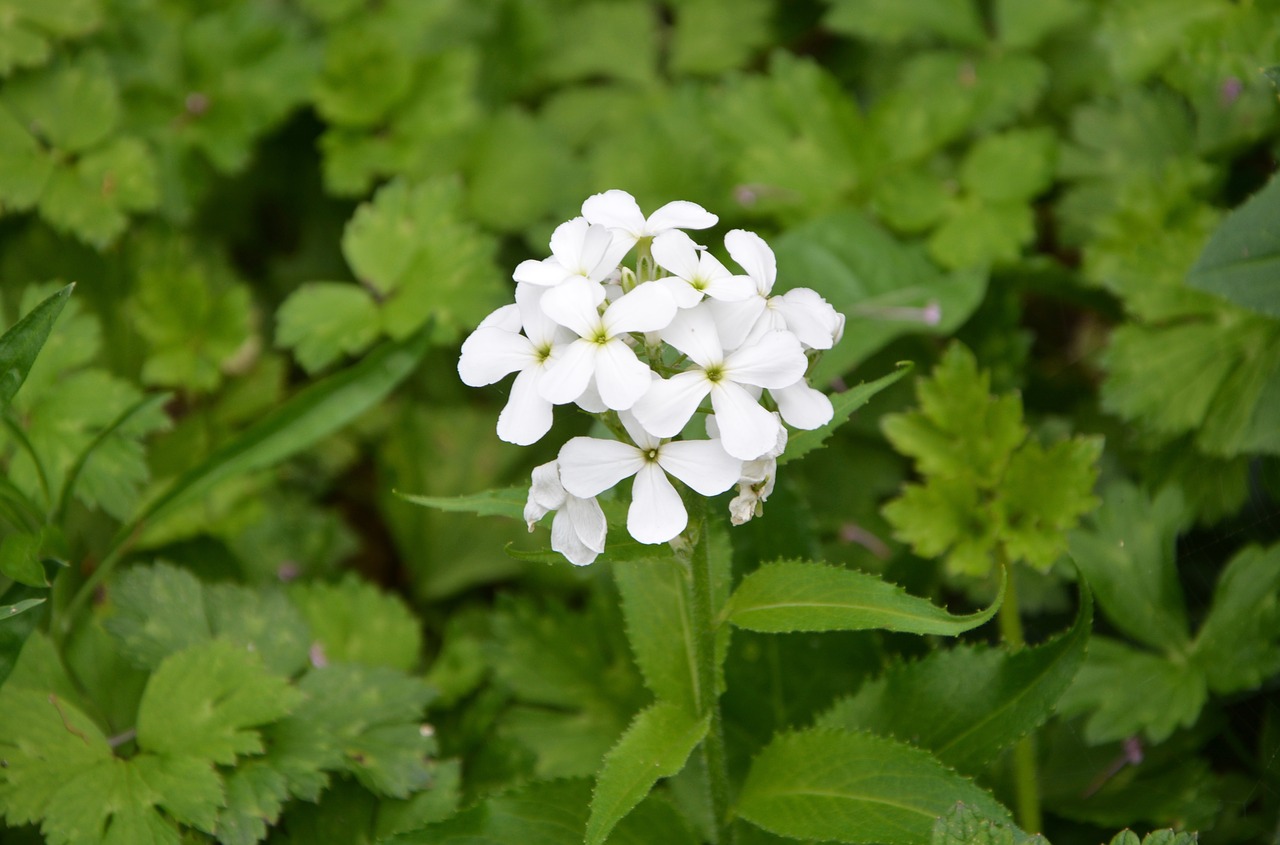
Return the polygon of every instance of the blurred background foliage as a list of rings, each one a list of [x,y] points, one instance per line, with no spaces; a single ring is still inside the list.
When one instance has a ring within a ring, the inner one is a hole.
[[[414,509],[392,491],[444,496],[526,484],[529,469],[587,423],[566,414],[539,447],[518,451],[492,433],[503,390],[467,391],[454,372],[459,340],[511,293],[510,271],[521,258],[544,256],[549,232],[598,190],[625,188],[648,210],[674,198],[694,201],[776,245],[781,287],[812,286],[849,317],[844,341],[821,361],[819,378],[834,389],[877,377],[905,358],[925,377],[952,336],[969,346],[991,392],[1019,396],[1028,437],[1046,445],[1072,434],[1105,437],[1098,509],[1069,545],[1099,594],[1098,641],[1041,745],[1043,787],[1054,843],[1100,841],[1114,827],[1189,826],[1220,842],[1273,841],[1280,819],[1276,548],[1280,535],[1280,324],[1276,315],[1187,285],[1186,277],[1224,213],[1267,184],[1280,148],[1280,104],[1263,68],[1280,62],[1280,2],[1270,0],[313,0],[0,0],[0,292],[6,325],[66,281],[79,286],[0,433],[8,480],[30,497],[56,501],[83,446],[106,437],[79,474],[60,541],[77,579],[92,568],[118,524],[281,402],[388,340],[428,339],[420,367],[392,396],[286,463],[242,473],[146,527],[131,550],[138,563],[164,559],[204,579],[270,590],[281,582],[330,583],[352,570],[405,598],[425,636],[425,652],[391,662],[427,675],[440,759],[463,761],[439,775],[440,805],[387,822],[378,782],[346,778],[307,811],[287,809],[278,841],[343,842],[406,828],[526,779],[589,776],[646,695],[624,641],[609,569],[530,563],[503,552],[547,545],[516,522]],[[739,571],[780,556],[806,556],[884,573],[920,594],[984,603],[995,589],[982,567],[935,564],[882,506],[918,475],[880,429],[880,416],[915,404],[908,379],[838,432],[821,456],[787,467],[765,517],[732,533]],[[897,656],[922,654],[921,641],[880,634],[761,636],[741,633],[730,655],[729,729],[740,750],[757,749],[774,729],[804,725]],[[1067,627],[1076,575],[1057,547],[1017,574],[1031,638]],[[645,812],[689,833],[687,784],[679,777]],[[168,402],[111,427],[140,398],[162,391]],[[93,618],[116,619],[115,582],[98,596]],[[1009,789],[999,761],[978,774],[1002,796]],[[973,548],[987,528],[971,521],[954,529]],[[1244,642],[1252,651],[1238,668],[1220,662]],[[1036,496],[1035,477],[999,495]],[[1148,542],[1115,545],[1139,524]]]

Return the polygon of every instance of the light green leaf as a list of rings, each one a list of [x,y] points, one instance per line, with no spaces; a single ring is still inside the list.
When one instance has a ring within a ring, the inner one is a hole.
[[[346,578],[337,584],[309,583],[297,585],[289,595],[302,612],[327,661],[358,663],[374,666],[386,666],[405,671],[413,669],[419,661],[422,638],[420,624],[404,601],[349,573]]]
[[[1116,741],[1141,733],[1154,743],[1163,742],[1178,727],[1189,727],[1194,724],[1207,698],[1207,679],[1200,667],[1185,661],[1176,663],[1158,655],[1138,650],[1106,637],[1093,637],[1088,656],[1072,685],[1061,698],[1059,708],[1064,715],[1087,714],[1083,736],[1090,745]]]
[[[38,533],[14,532],[6,535],[0,542],[0,575],[31,587],[47,587],[48,583],[41,561],[42,536]]]
[[[264,747],[257,728],[281,718],[297,706],[303,697],[282,677],[270,674],[254,652],[227,642],[213,641],[188,647],[165,658],[151,676],[139,705],[136,738],[141,749],[161,754],[195,757],[224,765],[232,765],[238,756],[263,753]]]
[[[1027,204],[1019,202],[1001,202],[987,203],[972,197],[961,201],[950,218],[935,230],[928,241],[929,254],[942,266],[953,269],[964,268],[984,268],[991,265],[1011,264],[1019,258],[1023,247],[1031,243],[1035,233],[1032,209]]]
[[[616,745],[605,758],[591,802],[591,812],[586,829],[586,845],[601,845],[617,823],[631,811],[649,792],[658,779],[675,775],[683,768],[690,754],[706,735],[710,722],[710,715],[699,720],[681,705],[660,702],[639,713]]]
[[[151,566],[130,568],[113,581],[108,590],[111,612],[103,626],[120,641],[122,652],[140,668],[155,669],[170,655],[211,639],[212,631],[205,609],[203,588],[199,580],[187,570],[163,563]]]
[[[1214,693],[1221,695],[1257,688],[1280,669],[1280,545],[1265,549],[1250,545],[1232,559],[1219,577],[1208,615],[1198,633],[1191,652],[1193,662],[1203,670]]]
[[[213,583],[204,586],[204,605],[209,624],[215,636],[259,655],[267,671],[286,677],[294,676],[307,664],[312,641],[306,618],[281,590],[268,587],[255,589],[237,584]]]
[[[0,198],[6,211],[21,211],[33,207],[39,200],[55,167],[53,154],[42,146],[7,109],[0,108]]]
[[[6,605],[0,606],[0,621],[14,617],[45,602],[48,599],[42,598],[35,599],[27,599],[11,605]]]
[[[585,780],[561,780],[526,785],[516,790],[487,798],[453,818],[410,833],[404,833],[385,841],[383,845],[508,845],[514,841],[525,845],[582,845],[591,791],[590,782]]]
[[[289,798],[286,778],[262,760],[251,760],[240,764],[225,777],[226,804],[218,813],[216,824],[218,842],[222,845],[255,845],[267,837],[268,827],[277,821],[284,803]]]
[[[64,287],[38,304],[0,336],[0,413],[5,410],[26,379],[75,285],[71,284]]]
[[[105,57],[101,53],[89,52],[80,55],[74,62],[65,62],[10,80],[5,87],[2,99],[34,136],[66,153],[81,153],[99,144],[113,133],[120,119],[119,92]]]
[[[1048,36],[1076,23],[1088,14],[1089,9],[1087,5],[1076,0],[1039,0],[1035,3],[1027,3],[1020,0],[996,0],[994,14],[999,42],[1005,46],[1017,49],[1034,48]]]
[[[1001,540],[1006,561],[1023,561],[1045,572],[1068,550],[1067,531],[1075,527],[1081,517],[1099,504],[1092,491],[1098,475],[1098,461],[1104,444],[1101,437],[1078,436],[1043,446],[1036,440],[1029,440],[1013,454],[997,491]]]
[[[447,512],[461,512],[472,513],[483,516],[502,516],[523,521],[523,510],[528,497],[528,488],[521,486],[488,491],[476,494],[450,497],[413,495],[396,491],[395,495],[410,503]]]
[[[558,20],[542,65],[548,78],[557,83],[602,77],[619,79],[642,84],[651,82],[656,78],[658,43],[657,21],[648,5],[640,0],[589,0],[576,6],[572,15]]]
[[[355,17],[350,23],[333,29],[327,40],[323,70],[314,95],[317,111],[327,122],[338,125],[373,128],[385,120],[389,112],[408,95],[414,84],[412,59],[383,21],[372,15]]]
[[[316,282],[301,286],[286,299],[277,312],[276,344],[283,348],[292,348],[299,363],[308,373],[316,373],[346,355],[357,355],[375,341],[381,330],[381,319],[377,306],[366,290],[346,283]]]
[[[1276,281],[1280,276],[1280,222],[1280,179],[1272,179],[1268,184],[1225,218],[1213,234],[1187,278],[1187,283],[1192,287],[1224,298],[1236,305],[1275,318],[1280,318],[1280,298],[1276,292]]]
[[[1047,129],[1019,129],[985,136],[971,147],[961,166],[960,179],[963,186],[976,197],[991,203],[1013,202],[1029,200],[1045,190],[1051,184],[1054,174],[1056,146],[1054,133]]]
[[[831,8],[825,20],[826,25],[835,31],[893,43],[920,36],[932,36],[963,45],[982,45],[986,40],[982,23],[973,0],[925,0],[921,2],[903,3],[892,0],[829,0]]]
[[[1109,55],[1113,71],[1120,80],[1127,82],[1140,81],[1155,71],[1178,50],[1185,40],[1190,29],[1197,24],[1225,13],[1230,4],[1211,0],[1133,0],[1122,4],[1110,5],[1105,8],[1098,30],[1098,40]]]
[[[990,818],[1008,821],[1008,812],[985,791],[949,769],[925,751],[870,734],[816,729],[776,737],[754,760],[738,800],[737,815],[769,831],[795,839],[835,840],[847,843],[884,843],[888,845],[911,845],[928,840],[935,821],[960,800]]]
[[[613,572],[622,600],[622,609],[626,621],[628,641],[637,665],[644,677],[646,685],[658,700],[680,706],[688,713],[697,713],[706,691],[699,690],[696,663],[696,634],[687,628],[692,598],[686,571],[674,557],[650,557],[614,566]]]
[[[1103,505],[1085,527],[1070,534],[1070,555],[1094,591],[1110,622],[1123,633],[1157,650],[1183,651],[1189,643],[1188,621],[1176,564],[1175,547],[1178,535],[1189,527],[1190,517],[1183,495],[1174,486],[1161,490],[1154,498],[1126,481],[1110,484],[1103,493]]]
[[[765,632],[858,630],[876,628],[920,634],[955,635],[979,626],[993,617],[1003,597],[1003,588],[989,609],[965,616],[956,616],[924,599],[909,595],[901,588],[873,575],[820,563],[797,561],[784,561],[765,565],[745,577],[731,596],[725,614],[727,620],[738,627]]]
[[[404,341],[387,343],[354,365],[308,386],[283,405],[224,445],[198,465],[182,475],[162,494],[151,502],[126,529],[142,524],[155,525],[184,505],[204,495],[221,481],[275,464],[307,448],[341,428],[381,400],[413,371],[425,350],[427,338],[419,334]]]
[[[964,803],[958,803],[952,810],[937,820],[933,827],[930,845],[1050,845],[1041,834],[1028,835],[1007,821],[992,819],[983,815]]]
[[[683,0],[675,4],[676,19],[670,47],[670,69],[681,76],[718,74],[745,65],[755,52],[765,48],[772,38],[774,8],[769,0]]]
[[[965,773],[980,774],[985,763],[1047,720],[1057,700],[1068,687],[1084,659],[1092,621],[1092,601],[1086,589],[1075,623],[1069,631],[1037,647],[1015,651],[969,646],[934,651],[919,661],[894,661],[882,676],[861,686],[856,694],[842,701],[816,721],[815,727],[863,730],[910,740],[912,744],[930,751],[943,762]]]
[[[834,396],[832,400],[834,412],[831,422],[816,429],[798,431],[789,434],[786,451],[778,458],[778,464],[782,465],[821,447],[837,428],[847,422],[855,411],[864,406],[878,393],[899,380],[912,370],[911,362],[902,362],[894,372],[873,381],[860,384]]]
[[[848,331],[833,349],[826,352],[812,374],[815,383],[841,375],[900,335],[916,333],[946,335],[960,326],[980,303],[986,287],[986,277],[977,273],[940,274],[921,250],[906,246],[856,212],[845,211],[822,217],[790,230],[772,243],[778,260],[780,287],[793,283],[811,286],[857,326],[858,331]]]

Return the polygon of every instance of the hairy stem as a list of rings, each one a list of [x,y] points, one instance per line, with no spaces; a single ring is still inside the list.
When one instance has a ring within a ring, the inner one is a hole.
[[[1029,734],[1017,743],[1013,752],[1013,760],[1018,824],[1028,833],[1039,833],[1043,827],[1040,803],[1034,734]],[[1016,584],[1013,573],[1009,571],[1004,601],[999,610],[998,615],[1002,640],[1014,651],[1025,648],[1025,641],[1018,603]]]

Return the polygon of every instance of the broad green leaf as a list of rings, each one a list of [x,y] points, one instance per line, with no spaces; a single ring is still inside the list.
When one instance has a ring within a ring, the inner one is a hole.
[[[976,268],[1013,263],[1034,237],[1034,219],[1031,208],[1023,202],[1001,202],[987,203],[973,196],[960,201],[950,218],[937,228],[928,240],[929,255],[941,265],[951,269]]]
[[[39,200],[55,167],[55,156],[26,130],[18,118],[5,109],[0,109],[0,197],[7,211],[21,211],[33,207]]]
[[[118,88],[105,58],[100,52],[83,53],[73,62],[62,62],[12,80],[6,84],[2,99],[31,131],[33,135],[65,153],[81,153],[95,147],[112,134],[119,122],[121,109]]]
[[[36,0],[6,0],[0,8],[0,77],[8,75],[14,69],[42,64],[48,60],[54,42],[85,35],[101,24],[102,15],[99,0],[68,0],[64,3],[46,4]]]
[[[894,0],[830,0],[831,9],[825,20],[825,25],[837,32],[853,34],[870,39],[897,42],[917,36],[933,36],[959,44],[976,45],[984,43],[986,38],[977,8],[971,0],[924,0],[912,3],[901,3]]]
[[[1014,48],[1034,48],[1048,36],[1081,20],[1088,12],[1088,6],[1075,0],[1041,0],[1035,3],[1026,3],[1019,0],[996,0],[994,14],[999,41],[1003,45]]]
[[[413,495],[396,491],[396,495],[407,502],[442,511],[472,513],[483,516],[503,516],[523,521],[523,510],[528,497],[528,487],[513,487],[470,495],[450,497]]]
[[[224,445],[198,465],[182,475],[162,494],[151,502],[133,521],[134,525],[158,523],[182,506],[203,496],[219,483],[229,478],[270,466],[307,448],[336,431],[379,402],[414,370],[426,348],[426,337],[420,334],[403,341],[387,343],[356,364],[308,386],[283,405]]]
[[[1046,721],[1083,662],[1092,622],[1092,601],[1086,589],[1075,624],[1065,633],[1037,647],[1015,651],[963,645],[933,652],[920,660],[894,662],[881,677],[860,687],[857,693],[836,705],[815,723],[816,727],[871,731],[878,734],[909,739],[912,744],[932,752],[939,760],[966,773],[979,774],[986,762]]]
[[[1187,661],[1174,662],[1162,656],[1138,650],[1106,637],[1093,637],[1088,656],[1072,685],[1061,698],[1059,707],[1064,715],[1087,714],[1083,736],[1090,745],[1120,740],[1142,733],[1153,743],[1163,742],[1178,727],[1189,727],[1194,724],[1207,698],[1207,681],[1203,669]]]
[[[856,212],[845,211],[822,217],[790,230],[772,243],[778,260],[780,286],[792,284],[812,286],[858,328],[847,332],[833,349],[826,352],[812,374],[815,383],[841,375],[900,335],[918,333],[943,335],[955,331],[981,302],[987,279],[977,272],[942,275],[920,249],[906,246]]]
[[[311,632],[303,615],[281,590],[268,587],[255,589],[237,584],[213,583],[204,586],[204,605],[209,624],[215,636],[257,654],[268,671],[286,677],[294,676],[307,664],[312,643]]]
[[[161,754],[189,756],[231,766],[238,756],[263,753],[264,747],[257,728],[281,718],[299,705],[302,697],[284,678],[267,672],[260,658],[251,651],[227,642],[214,641],[191,646],[162,660],[148,682],[138,709],[137,738],[139,748]]]
[[[1105,7],[1096,37],[1109,55],[1113,71],[1121,81],[1137,82],[1151,74],[1175,53],[1186,38],[1189,29],[1198,23],[1223,14],[1230,5],[1216,0],[1133,0]]]
[[[980,577],[986,575],[993,565],[998,539],[996,522],[983,507],[979,491],[970,479],[933,477],[925,484],[907,484],[898,497],[884,506],[883,514],[893,528],[895,538],[910,545],[916,554],[927,558],[944,557],[949,571]]]
[[[1211,689],[1220,695],[1256,688],[1280,669],[1280,545],[1264,549],[1251,545],[1236,555],[1220,575],[1209,611],[1196,637],[1191,653],[1193,663],[1203,669]]]
[[[54,293],[28,312],[0,337],[0,412],[4,411],[25,380],[75,285],[71,284]]]
[[[553,132],[544,121],[534,119],[522,110],[510,109],[493,117],[474,141],[468,164],[468,186],[466,202],[469,215],[488,228],[506,232],[524,232],[531,226],[545,220],[551,210],[564,208],[580,201],[581,194],[573,193],[578,186],[575,174],[578,164],[561,136]]]
[[[380,333],[381,319],[376,305],[367,290],[345,283],[317,282],[304,285],[295,290],[277,311],[276,344],[283,348],[292,348],[299,363],[308,373],[316,373],[346,355],[357,355],[374,342]]]
[[[277,821],[284,803],[289,797],[286,778],[261,760],[251,760],[240,764],[225,777],[226,805],[219,810],[215,825],[220,845],[255,845],[267,837],[268,827]]]
[[[1236,305],[1275,318],[1280,318],[1280,298],[1276,292],[1276,279],[1280,277],[1280,202],[1280,179],[1272,179],[1267,185],[1224,219],[1206,245],[1199,259],[1188,275],[1187,282],[1191,287],[1221,296]]]
[[[111,612],[103,626],[120,641],[123,653],[138,667],[154,670],[170,655],[211,639],[212,631],[205,607],[203,589],[199,580],[187,570],[163,563],[151,566],[131,568],[115,579],[107,591]]]
[[[38,533],[16,532],[7,534],[0,542],[0,575],[31,587],[47,587],[48,583],[41,561],[42,536]]]
[[[359,127],[375,127],[384,121],[391,110],[409,94],[414,82],[413,58],[401,47],[396,33],[389,31],[382,20],[371,15],[356,17],[346,25],[334,28],[326,44],[323,70],[314,95],[317,110],[328,123]]]
[[[1068,531],[1076,526],[1080,518],[1099,503],[1093,494],[1103,442],[1101,437],[1078,436],[1043,446],[1035,440],[1028,440],[1013,455],[998,489],[1001,533],[1005,559],[1011,562],[1021,561],[1045,572],[1068,550]]]
[[[149,149],[137,139],[118,137],[84,155],[72,165],[56,169],[51,175],[39,202],[40,214],[52,225],[101,250],[117,240],[128,227],[129,213],[151,210],[160,202],[157,168]]]
[[[763,632],[858,630],[876,628],[920,634],[955,635],[979,626],[993,617],[1003,597],[1003,589],[988,609],[969,615],[957,616],[876,576],[827,564],[798,561],[784,561],[764,565],[744,578],[731,597],[724,617],[735,626]]]
[[[384,845],[506,845],[515,841],[527,845],[582,845],[592,784],[585,780],[561,780],[524,785],[516,790],[489,797],[453,818],[410,833],[401,834],[386,841]]]
[[[901,362],[894,372],[873,381],[860,384],[832,397],[834,413],[830,422],[816,429],[799,431],[789,434],[786,449],[778,460],[779,466],[798,458],[822,446],[835,430],[848,421],[854,412],[868,403],[876,394],[898,381],[913,369],[911,362]]]
[[[960,180],[965,189],[984,201],[995,203],[1024,201],[1029,200],[1045,190],[1051,183],[1054,175],[1056,144],[1052,131],[1041,129],[1018,129],[986,136],[974,144],[967,154],[961,166]]]
[[[1183,831],[1179,832],[1172,829],[1151,831],[1139,840],[1138,836],[1130,830],[1123,831],[1115,835],[1110,841],[1109,845],[1196,845],[1199,836],[1195,833]]]
[[[652,82],[656,78],[658,51],[658,23],[648,5],[640,0],[618,0],[611,2],[588,0],[575,7],[572,15],[558,20],[543,63],[544,72],[552,82],[565,82],[603,77],[620,79],[641,84]]]
[[[691,603],[690,585],[684,569],[674,557],[651,557],[613,566],[613,572],[622,600],[622,608],[627,627],[627,638],[637,665],[645,679],[646,685],[659,701],[682,707],[686,713],[697,713],[707,691],[699,690],[696,657],[696,634],[688,628]]]
[[[675,775],[683,768],[690,754],[706,735],[710,722],[710,716],[699,719],[677,704],[659,702],[640,713],[607,756],[598,776],[591,803],[591,812],[586,828],[586,845],[601,845],[618,822],[630,812],[649,792],[658,779]]]
[[[721,73],[744,65],[753,55],[770,43],[774,26],[772,3],[762,0],[683,0],[675,4],[676,20],[670,48],[670,66],[672,71],[681,75],[704,75]]]
[[[1189,645],[1189,629],[1184,601],[1175,563],[1177,536],[1189,526],[1189,515],[1183,495],[1177,488],[1165,488],[1153,497],[1127,482],[1109,484],[1103,494],[1103,505],[1085,526],[1070,535],[1070,554],[1095,593],[1110,622],[1119,630],[1154,649],[1180,651]]]
[[[847,843],[884,843],[888,845],[910,845],[928,840],[935,821],[960,800],[991,819],[1008,820],[1008,812],[986,792],[947,768],[929,753],[874,734],[815,729],[776,737],[754,760],[737,802],[737,815],[773,833],[796,839],[834,840]]]
[[[419,622],[400,598],[380,591],[376,586],[350,574],[338,584],[307,583],[299,585],[290,591],[290,597],[300,609],[327,661],[357,663],[373,666],[386,666],[405,671],[412,670],[419,661],[422,635]]]
[[[934,823],[930,845],[1048,845],[1048,841],[1040,834],[1028,835],[1009,822],[986,817],[967,805],[961,802]]]

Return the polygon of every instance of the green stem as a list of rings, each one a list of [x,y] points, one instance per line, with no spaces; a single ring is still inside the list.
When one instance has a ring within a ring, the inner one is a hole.
[[[691,628],[695,633],[696,641],[697,706],[700,717],[710,717],[709,731],[701,747],[708,778],[713,817],[715,842],[732,841],[729,825],[730,789],[726,759],[723,721],[717,686],[716,640],[717,632],[713,602],[711,565],[707,539],[706,508],[705,500],[695,496],[691,504],[694,541],[690,556],[690,565],[692,577]]]
[[[1039,792],[1035,740],[1034,734],[1029,734],[1017,743],[1013,752],[1013,760],[1018,822],[1023,830],[1029,833],[1042,832],[1043,824]],[[1025,639],[1019,611],[1016,584],[1013,573],[1009,570],[1004,601],[999,610],[998,615],[1002,640],[1015,652],[1025,647]]]

